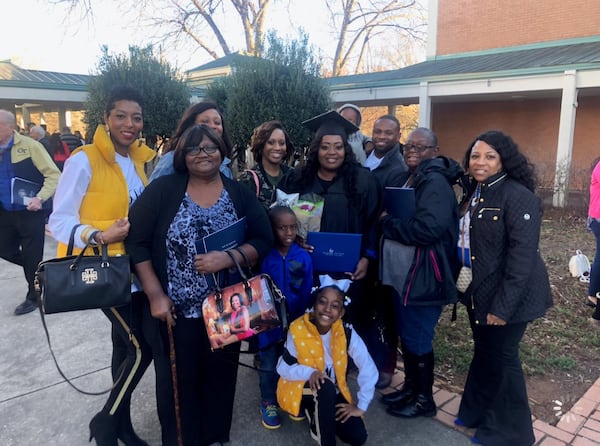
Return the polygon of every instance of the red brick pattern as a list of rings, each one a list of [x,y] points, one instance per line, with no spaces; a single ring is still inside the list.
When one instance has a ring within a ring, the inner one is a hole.
[[[437,55],[442,55],[543,42],[598,35],[598,17],[600,17],[600,2],[593,0],[543,0],[533,1],[511,0],[494,1],[452,0],[438,0]]]
[[[560,421],[554,426],[540,420],[533,419],[533,425],[535,437],[535,446],[600,446],[600,377],[579,401],[575,403],[571,409],[561,417]],[[454,422],[457,416],[461,395],[434,385],[434,397],[438,410],[435,418],[442,423],[470,437],[474,435],[474,430],[456,426]],[[391,386],[381,391],[381,393],[388,393],[402,386],[403,373],[399,369],[393,378]]]
[[[512,136],[526,155],[536,166],[538,177],[544,186],[553,185],[554,179],[560,117],[560,99],[533,99],[505,101],[434,103],[432,111],[434,117],[432,130],[439,136],[441,154],[462,162],[466,149],[477,135],[488,130],[500,130]],[[596,150],[590,150],[590,147],[597,147],[598,137],[598,116],[600,116],[600,97],[581,97],[578,102],[577,121],[574,134],[570,186],[571,190],[586,190],[589,183],[589,167],[598,154]]]

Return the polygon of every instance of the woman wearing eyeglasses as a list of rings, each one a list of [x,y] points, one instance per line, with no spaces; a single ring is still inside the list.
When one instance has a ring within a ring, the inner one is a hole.
[[[404,146],[404,159],[410,171],[398,176],[393,186],[414,188],[415,197],[415,210],[412,217],[403,219],[394,217],[384,212],[380,220],[383,235],[382,264],[382,283],[394,287],[398,333],[401,342],[405,376],[405,380],[401,389],[383,396],[382,401],[389,406],[387,412],[394,416],[408,418],[420,416],[430,417],[436,415],[436,407],[432,394],[434,378],[434,361],[433,340],[435,328],[444,305],[456,302],[458,297],[454,279],[458,270],[457,242],[458,232],[458,206],[452,186],[462,173],[461,167],[454,161],[439,155],[437,136],[428,128],[417,128],[409,136]]]
[[[246,241],[239,247],[253,265],[268,252],[273,242],[268,217],[252,191],[220,173],[219,168],[226,153],[224,143],[217,133],[205,125],[197,125],[186,130],[175,147],[173,163],[176,173],[158,178],[150,184],[132,208],[130,214],[132,229],[126,242],[134,265],[148,298],[152,316],[160,321],[159,328],[161,344],[167,346],[167,324],[173,326],[177,364],[177,377],[183,444],[196,445],[222,444],[229,441],[236,381],[239,344],[234,344],[212,353],[202,318],[202,303],[212,290],[206,278],[215,275],[223,287],[229,284],[228,269],[234,266],[233,260],[224,251],[213,251],[203,254],[196,254],[195,241],[246,217]],[[168,351],[164,348],[154,352],[156,374],[158,411],[162,429],[162,445],[177,445],[177,433],[173,397],[173,385]],[[241,253],[234,250],[233,254],[242,265],[246,263]]]

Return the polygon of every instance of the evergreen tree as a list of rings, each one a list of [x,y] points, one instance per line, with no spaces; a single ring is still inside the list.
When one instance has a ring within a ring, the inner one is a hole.
[[[183,112],[189,104],[190,93],[183,79],[176,70],[167,63],[162,61],[155,57],[150,46],[144,48],[129,46],[129,54],[110,55],[105,46],[97,68],[97,72],[88,85],[88,99],[85,105],[84,121],[87,125],[89,132],[93,133],[97,126],[104,123],[104,113],[107,100],[111,90],[117,85],[129,86],[138,89],[144,98],[144,128],[143,133],[149,146],[154,147],[158,139],[162,140],[172,134]]]
[[[226,119],[229,135],[241,160],[245,160],[243,153],[248,145],[254,128],[268,120],[276,119],[282,122],[296,148],[302,150],[308,146],[312,134],[301,125],[302,121],[329,110],[331,106],[329,92],[325,83],[319,76],[320,66],[305,35],[300,41],[282,41],[272,32],[267,39],[267,47],[263,58],[251,58],[242,60],[235,66],[232,74],[216,81],[208,88],[208,97],[217,102],[222,109]]]

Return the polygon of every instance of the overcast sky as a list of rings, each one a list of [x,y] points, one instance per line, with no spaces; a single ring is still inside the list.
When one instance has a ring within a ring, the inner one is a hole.
[[[94,9],[94,22],[90,23],[72,15],[66,23],[64,18],[69,16],[65,6],[53,4],[47,0],[22,0],[18,2],[13,2],[7,18],[4,14],[0,31],[0,60],[10,59],[21,68],[84,74],[89,74],[96,65],[101,54],[100,47],[107,44],[111,53],[126,52],[129,45],[143,46],[148,43],[147,33],[136,24],[136,17],[124,15],[116,9],[112,0],[94,1],[94,5],[103,5]],[[322,1],[311,2],[308,9],[306,0],[292,1],[294,23],[303,27],[309,32],[313,44],[320,46],[330,45],[332,40],[323,30],[327,29],[326,16],[325,11],[318,13],[317,8],[322,6]],[[199,51],[182,50],[177,52],[171,51],[166,54],[170,63],[184,70],[192,68],[212,60],[209,56]],[[291,27],[287,12],[278,6],[288,2],[274,2],[271,7],[269,22],[277,25],[279,35],[283,37]]]

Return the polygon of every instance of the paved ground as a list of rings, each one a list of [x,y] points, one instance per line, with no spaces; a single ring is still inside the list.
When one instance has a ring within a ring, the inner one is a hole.
[[[38,312],[22,316],[13,316],[13,309],[24,299],[26,288],[21,269],[0,259],[0,446],[58,445],[65,446],[88,444],[88,422],[103,405],[105,397],[82,395],[68,386],[56,371],[49,353]],[[100,311],[91,311],[47,316],[47,320],[55,352],[66,374],[82,387],[91,390],[98,390],[110,387],[110,376],[108,368],[110,353],[109,323]],[[465,446],[470,444],[468,433],[454,430],[452,423],[461,397],[438,388],[435,397],[440,409],[437,418],[427,419],[402,420],[388,416],[379,401],[373,401],[366,418],[369,435],[368,444],[388,446],[401,444],[415,446]],[[315,445],[304,423],[296,423],[286,418],[281,429],[269,432],[261,426],[258,408],[258,385],[256,372],[246,368],[240,368],[230,446],[277,445]],[[600,444],[600,379],[574,410],[579,411],[564,418],[558,428],[536,421],[537,444],[545,446],[572,444],[580,446]],[[135,391],[132,404],[133,420],[137,433],[152,445],[160,445],[160,430],[154,404],[153,374],[151,368]],[[55,242],[46,240],[46,257],[51,257],[55,251]],[[402,381],[402,372],[397,372],[392,385],[397,387]]]

